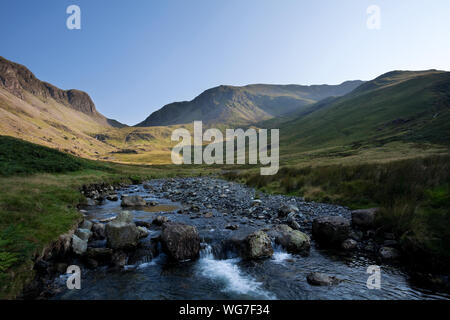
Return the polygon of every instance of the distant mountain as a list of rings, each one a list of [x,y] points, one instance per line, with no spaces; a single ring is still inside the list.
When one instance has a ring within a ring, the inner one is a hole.
[[[97,111],[95,106],[89,95],[83,91],[75,90],[62,90],[49,83],[37,79],[33,73],[29,69],[22,65],[10,61],[0,56],[0,88],[5,90],[23,100],[27,99],[25,93],[28,93],[44,101],[51,99],[58,103],[90,116],[99,123],[119,127],[123,125],[114,120],[107,119]]]
[[[241,87],[231,86],[220,86],[207,90],[191,101],[177,102],[165,106],[161,109],[151,114],[147,119],[135,126],[141,127],[162,126],[190,123],[198,119],[208,124],[249,124],[273,118],[305,107],[330,96],[343,96],[361,85],[364,81],[348,81],[338,85],[314,85],[310,86],[292,85],[276,85],[258,84]]]
[[[23,66],[0,57],[0,135],[8,135],[61,150],[79,156],[96,158],[100,154],[106,154],[118,149],[114,146],[106,144],[95,138],[97,134],[116,127],[124,126],[114,120],[108,119],[98,112],[93,102],[87,93],[77,90],[62,90],[50,84],[37,79],[32,72]]]
[[[306,151],[347,145],[356,148],[371,146],[382,146],[392,141],[434,143],[444,145],[450,145],[450,72],[430,70],[426,71],[395,71],[387,73],[371,81],[366,82],[347,95],[340,97],[327,99],[310,106],[287,117],[267,121],[260,125],[280,128],[280,145],[293,154],[297,151]]]

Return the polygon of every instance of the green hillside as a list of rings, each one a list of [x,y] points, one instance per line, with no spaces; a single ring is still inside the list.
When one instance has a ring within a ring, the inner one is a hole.
[[[277,126],[281,128],[280,137],[282,150],[289,150],[289,153],[343,147],[355,150],[363,148],[379,147],[392,142],[425,143],[448,145],[450,138],[450,73],[431,70],[422,72],[406,72],[396,71],[385,74],[372,81],[365,83],[348,95],[315,104],[297,114],[294,120],[285,119],[264,123],[273,127]]]
[[[30,174],[41,173],[59,173],[72,172],[87,169],[105,169],[105,166],[64,153],[59,151],[20,140],[15,138],[4,136],[0,136],[0,176],[6,176]]]

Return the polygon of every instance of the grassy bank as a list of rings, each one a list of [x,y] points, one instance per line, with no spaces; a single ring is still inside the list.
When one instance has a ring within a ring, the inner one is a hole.
[[[412,159],[378,164],[344,165],[336,165],[313,167],[286,167],[281,169],[276,176],[261,176],[257,171],[246,171],[239,173],[227,173],[227,178],[242,182],[266,192],[303,196],[308,200],[346,205],[352,209],[374,207],[382,208],[378,223],[384,231],[392,231],[398,236],[411,264],[417,264],[418,269],[423,267],[439,271],[450,269],[450,156],[434,156],[425,158]]]
[[[20,294],[24,285],[33,277],[32,262],[35,255],[39,253],[61,235],[71,229],[81,217],[75,206],[85,201],[79,190],[82,185],[102,182],[113,183],[125,182],[134,183],[153,178],[204,174],[209,172],[203,168],[195,168],[188,170],[182,167],[166,166],[131,166],[91,161],[77,158],[57,151],[8,137],[0,137],[0,275],[0,299],[13,298]]]

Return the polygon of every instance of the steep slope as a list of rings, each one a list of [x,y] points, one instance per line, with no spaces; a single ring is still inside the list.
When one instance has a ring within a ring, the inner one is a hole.
[[[297,115],[293,120],[286,119],[264,123],[273,127],[278,125],[281,129],[280,137],[282,147],[291,153],[319,149],[347,146],[352,149],[364,148],[370,146],[381,146],[394,141],[413,143],[431,143],[443,145],[448,145],[450,141],[450,72],[430,70],[417,72],[394,71],[383,75],[362,85],[352,92],[342,97],[331,99],[310,106]]]
[[[221,86],[207,90],[190,102],[177,102],[167,105],[152,114],[144,121],[136,126],[142,127],[171,125],[190,123],[195,120],[201,120],[205,123],[210,124],[218,123],[235,125],[252,123],[273,118],[305,107],[329,96],[341,96],[353,90],[364,82],[361,81],[349,81],[339,85],[319,85],[311,86],[289,85],[272,85],[258,84],[241,87],[229,86]]]
[[[62,90],[50,84],[37,79],[32,72],[25,67],[0,57],[0,134],[16,137],[32,142],[59,149],[79,156],[96,158],[103,154],[116,150],[114,146],[108,145],[94,138],[96,134],[113,127],[121,127],[120,123],[106,118],[97,111],[93,102],[87,93],[77,90]]]

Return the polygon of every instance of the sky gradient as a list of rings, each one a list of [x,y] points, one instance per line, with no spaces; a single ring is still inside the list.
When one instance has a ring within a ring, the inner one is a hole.
[[[206,89],[219,85],[244,85],[254,83],[292,84],[337,84],[347,80],[369,80],[390,70],[416,70],[431,69],[450,70],[450,0],[328,0],[309,1],[293,0],[136,0],[129,1],[109,0],[2,0],[0,7],[0,56],[25,65],[39,78],[63,89],[79,89],[89,93],[100,112],[106,116],[131,125],[136,124],[167,103],[192,99]],[[73,4],[81,6],[81,30],[67,30],[66,25],[66,8]],[[378,5],[381,10],[381,30],[369,30],[366,25],[368,5]]]

